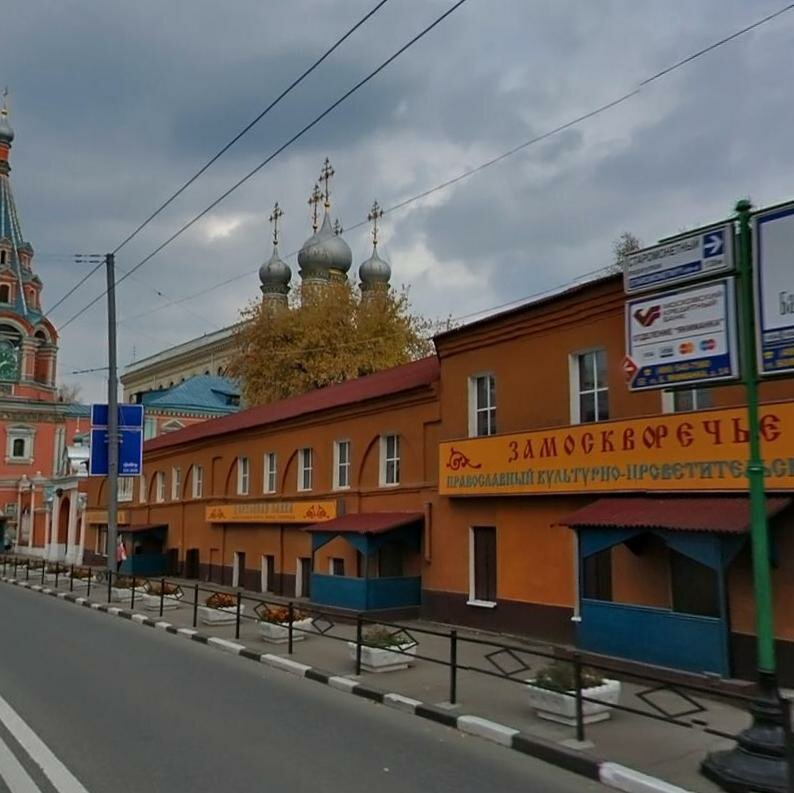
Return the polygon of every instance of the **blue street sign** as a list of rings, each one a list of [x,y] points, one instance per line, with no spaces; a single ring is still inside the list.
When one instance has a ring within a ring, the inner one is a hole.
[[[119,476],[138,476],[142,475],[143,459],[143,439],[141,429],[119,429],[119,451],[118,470]],[[89,476],[108,476],[108,430],[104,428],[92,428],[90,434]]]
[[[143,405],[131,404],[120,404],[118,407],[118,426],[121,428],[143,428],[144,420],[144,409]],[[93,404],[91,407],[91,423],[92,427],[107,427],[108,421],[108,408],[107,404]]]
[[[651,291],[706,278],[733,271],[733,226],[728,223],[695,233],[668,240],[658,245],[638,251],[627,256],[624,263],[624,289],[627,294]]]

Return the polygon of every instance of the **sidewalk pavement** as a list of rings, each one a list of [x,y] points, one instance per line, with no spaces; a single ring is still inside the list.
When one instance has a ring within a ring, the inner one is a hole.
[[[448,632],[449,628],[418,620],[400,622],[416,641],[417,658],[408,670],[355,675],[355,651],[346,642],[355,642],[356,626],[350,622],[318,618],[309,632],[294,631],[293,661],[446,709],[453,715],[476,715],[539,738],[578,750],[583,756],[622,764],[683,788],[704,793],[715,793],[719,789],[700,775],[697,766],[709,751],[732,746],[732,742],[705,732],[704,726],[734,735],[750,723],[747,711],[717,698],[670,689],[650,682],[643,684],[623,679],[620,705],[658,716],[662,710],[693,726],[688,727],[629,712],[613,710],[610,720],[585,726],[585,744],[576,742],[575,728],[542,720],[530,709],[524,684],[547,660],[530,654],[549,651],[542,643],[459,629],[458,647],[458,671],[456,705],[450,705],[450,669],[447,664],[450,656],[449,637],[427,634],[422,631]],[[258,631],[253,612],[257,597],[276,603],[278,597],[243,592],[244,611],[239,639],[235,639],[235,625],[196,625],[203,634],[237,642],[255,652],[287,657],[288,645],[265,642]],[[154,620],[166,620],[174,626],[189,628],[193,625],[192,599],[195,581],[182,581],[184,597],[176,608],[167,608],[160,619],[158,610],[145,611],[140,595],[136,595],[135,612],[145,614]],[[107,586],[92,584],[91,601],[107,602]],[[203,583],[198,605],[202,605],[210,590],[237,591]],[[69,590],[69,581],[59,581],[59,590]],[[499,645],[509,645],[516,650],[499,652]],[[75,587],[75,594],[85,595],[85,587]],[[112,603],[128,610],[130,602]],[[296,600],[295,609],[310,608]],[[54,589],[52,578],[44,585]],[[34,575],[29,583],[40,584]]]

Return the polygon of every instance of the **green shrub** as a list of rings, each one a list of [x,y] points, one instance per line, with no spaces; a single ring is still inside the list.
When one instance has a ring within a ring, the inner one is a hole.
[[[538,671],[532,683],[541,688],[561,692],[575,691],[576,685],[573,662],[561,660],[555,660]],[[583,689],[602,685],[605,679],[596,671],[584,666],[581,671],[581,684]]]
[[[403,647],[414,643],[410,636],[401,630],[395,631],[389,628],[382,626],[374,626],[362,632],[362,644],[368,646],[386,649]]]

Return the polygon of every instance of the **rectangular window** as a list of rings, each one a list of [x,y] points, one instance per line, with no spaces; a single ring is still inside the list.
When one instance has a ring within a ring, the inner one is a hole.
[[[181,469],[178,467],[172,467],[171,476],[171,500],[180,500],[181,494]]]
[[[165,492],[166,488],[165,473],[161,471],[156,472],[156,499],[157,503],[165,501]]]
[[[144,440],[147,440],[156,437],[157,433],[157,421],[156,417],[145,417],[144,422]]]
[[[118,489],[117,493],[118,501],[123,502],[128,502],[133,500],[134,477],[118,477]]]
[[[313,475],[313,448],[304,448],[299,451],[298,489],[298,490],[305,491],[312,489]]]
[[[331,558],[329,564],[329,571],[331,575],[338,576],[345,576],[345,567],[343,558]]]
[[[612,601],[612,568],[611,559],[612,549],[608,548],[604,550],[586,557],[583,562],[583,587],[582,596],[587,599],[607,601]]]
[[[476,437],[492,435],[496,433],[496,416],[495,377],[491,374],[473,376],[469,382],[469,437]]]
[[[715,570],[691,558],[670,549],[670,566],[672,606],[674,612],[711,617],[720,617],[719,591],[717,575]]]
[[[714,407],[713,390],[705,388],[691,388],[679,390],[663,392],[663,408],[665,412],[674,413],[685,412],[708,409]]]
[[[344,440],[334,442],[334,478],[333,485],[334,489],[342,489],[350,487],[350,470],[351,466],[350,453],[350,441]]]
[[[264,454],[264,476],[263,489],[265,493],[275,493],[277,489],[277,457],[275,452],[269,452]]]
[[[194,465],[192,471],[192,498],[197,499],[203,497],[203,466],[199,465]]]
[[[399,484],[400,478],[400,439],[399,435],[393,434],[381,437],[381,486],[391,486]]]
[[[587,423],[607,420],[609,416],[607,366],[606,350],[598,349],[571,356],[571,423]]]
[[[249,491],[250,467],[249,458],[240,456],[237,461],[237,495],[248,495]]]
[[[496,567],[497,560],[496,551],[496,527],[486,527],[480,526],[471,528],[471,535],[470,548],[471,552],[470,567],[470,603],[491,605],[496,603],[497,574]]]

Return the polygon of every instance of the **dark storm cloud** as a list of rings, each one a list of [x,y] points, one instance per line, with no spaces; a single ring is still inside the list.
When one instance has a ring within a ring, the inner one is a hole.
[[[336,165],[333,212],[348,228],[364,218],[373,197],[387,207],[629,90],[642,78],[778,7],[778,2],[708,0],[672,14],[668,4],[623,0],[542,2],[469,0],[456,14],[128,281],[119,291],[119,315],[128,318],[168,300],[198,291],[241,272],[249,275],[195,300],[120,325],[120,360],[124,362],[229,323],[257,292],[256,266],[269,254],[266,216],[276,198],[285,207],[283,252],[295,250],[310,232],[306,198],[326,153]],[[50,306],[84,271],[64,254],[109,250],[375,2],[302,0],[290,3],[118,0],[9,0],[0,37],[0,83],[9,82],[17,139],[12,153],[13,181],[26,235],[35,246]],[[791,61],[792,13],[644,89],[638,97],[421,203],[384,218],[384,249],[391,258],[395,283],[410,282],[416,307],[428,315],[462,314],[554,286],[609,262],[612,240],[625,228],[648,240],[725,215],[736,198],[749,192],[760,204],[790,197]],[[448,0],[391,0],[381,12],[118,256],[120,269],[132,266],[448,6]],[[101,302],[62,334],[61,372],[103,363]],[[52,315],[61,323],[103,288],[97,279]],[[347,234],[357,262],[368,254],[366,231]],[[85,380],[88,396],[97,396],[102,376]]]

